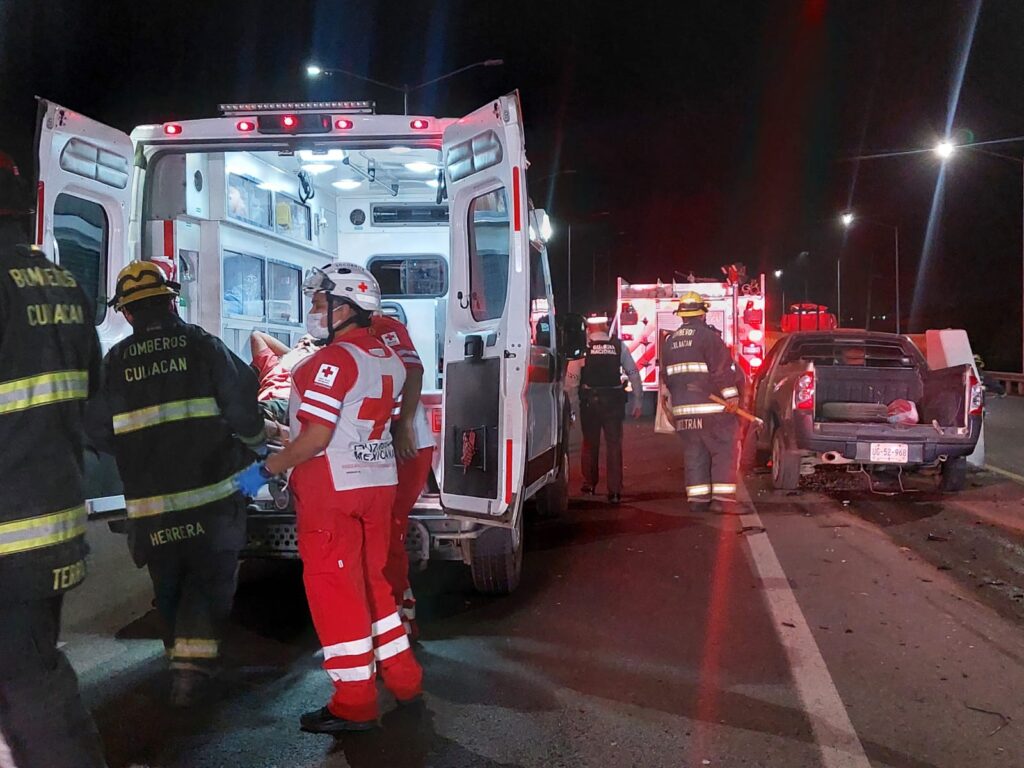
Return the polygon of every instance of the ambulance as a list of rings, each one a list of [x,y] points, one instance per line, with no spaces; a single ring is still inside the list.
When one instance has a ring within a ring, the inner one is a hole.
[[[659,389],[658,351],[664,338],[679,327],[680,318],[674,314],[682,294],[693,290],[703,297],[708,306],[706,323],[718,329],[745,376],[751,379],[765,359],[765,279],[763,274],[749,281],[740,277],[736,269],[724,268],[726,280],[704,279],[689,277],[686,282],[657,282],[650,284],[632,284],[620,277],[617,281],[617,298],[614,325],[617,335],[632,355],[640,372],[644,392],[656,393]]]
[[[583,350],[581,320],[563,340],[557,332],[547,253],[541,234],[547,227],[546,215],[530,203],[520,97],[512,92],[459,119],[375,114],[372,102],[254,103],[221,105],[221,117],[138,126],[130,136],[50,101],[39,100],[37,242],[58,262],[73,272],[96,305],[94,321],[105,349],[131,332],[123,318],[105,305],[120,269],[132,259],[152,260],[182,285],[179,314],[220,337],[241,358],[250,361],[249,336],[257,329],[293,345],[304,333],[303,275],[310,269],[338,259],[366,266],[381,283],[385,312],[406,323],[425,367],[423,399],[437,442],[434,470],[411,519],[408,543],[413,560],[455,559],[469,564],[476,587],[486,593],[508,593],[518,585],[522,566],[523,510],[528,500],[555,513],[567,507],[569,409],[561,392],[566,358]],[[250,508],[249,556],[297,557],[294,511],[278,508],[268,495]],[[116,517],[125,506],[109,456],[90,456],[90,515]]]

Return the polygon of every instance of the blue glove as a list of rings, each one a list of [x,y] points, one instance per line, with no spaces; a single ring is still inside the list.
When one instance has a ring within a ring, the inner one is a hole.
[[[238,490],[244,495],[252,499],[272,476],[267,470],[263,461],[256,461],[247,467],[235,476],[235,484]]]

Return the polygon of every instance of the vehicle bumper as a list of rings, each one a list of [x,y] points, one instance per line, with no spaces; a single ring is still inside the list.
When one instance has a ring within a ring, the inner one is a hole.
[[[870,459],[870,447],[872,443],[905,443],[908,447],[908,465],[933,464],[943,459],[967,456],[974,451],[980,430],[980,423],[973,423],[969,430],[958,430],[954,428],[944,428],[941,435],[932,425],[917,425],[897,430],[873,431],[869,425],[834,424],[816,424],[807,419],[797,419],[795,423],[795,447],[799,450],[818,455],[835,454],[850,462],[867,464],[872,463]]]

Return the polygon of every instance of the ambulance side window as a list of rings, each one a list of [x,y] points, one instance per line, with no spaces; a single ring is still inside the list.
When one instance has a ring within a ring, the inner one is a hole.
[[[508,281],[510,238],[510,222],[505,189],[501,188],[474,199],[469,208],[469,256],[470,308],[473,317],[477,322],[501,318],[505,307]]]
[[[54,260],[73,274],[94,307],[93,323],[98,326],[105,316],[106,302],[105,288],[106,280],[109,224],[106,213],[100,204],[66,193],[60,193],[54,202],[53,221],[55,248]]]
[[[542,251],[531,243],[530,256],[530,299],[531,341],[532,345],[550,348],[552,344],[551,320],[547,289],[547,266]]]

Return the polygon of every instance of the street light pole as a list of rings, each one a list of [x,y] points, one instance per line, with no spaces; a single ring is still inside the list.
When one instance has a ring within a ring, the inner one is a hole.
[[[422,88],[439,82],[477,67],[487,67],[502,66],[505,62],[501,59],[488,59],[467,65],[435,78],[412,86],[406,84],[399,86],[371,78],[343,69],[332,67],[321,67],[315,64],[311,64],[306,67],[307,75],[311,77],[339,74],[363,81],[403,94],[403,114],[408,116],[409,94]]]
[[[857,216],[848,211],[841,215],[840,219],[844,227],[848,229],[857,221],[861,221],[878,226],[892,229],[894,233],[895,302],[896,326],[896,333],[901,334],[900,272],[899,251],[899,226],[869,218]]]

